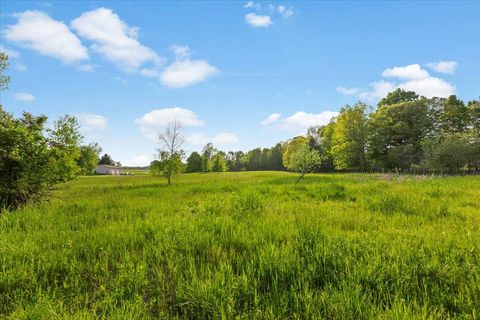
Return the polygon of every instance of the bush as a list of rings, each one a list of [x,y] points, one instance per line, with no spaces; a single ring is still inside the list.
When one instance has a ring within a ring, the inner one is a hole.
[[[0,183],[0,209],[14,209],[26,203],[40,201],[49,195],[54,185],[63,182],[73,179],[79,171],[76,161],[79,156],[79,144],[81,136],[78,132],[78,126],[75,118],[67,115],[55,122],[53,129],[45,128],[47,117],[42,115],[37,117],[25,112],[21,118],[16,119],[0,107],[0,175],[2,179]]]

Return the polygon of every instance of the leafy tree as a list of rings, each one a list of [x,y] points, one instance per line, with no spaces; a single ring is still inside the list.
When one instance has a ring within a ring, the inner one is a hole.
[[[9,76],[4,75],[4,71],[8,68],[8,54],[7,56],[4,52],[0,52],[0,90],[2,90],[7,89],[11,79],[10,78]]]
[[[229,171],[242,171],[246,169],[245,160],[246,160],[245,155],[243,151],[237,151],[235,152],[231,151],[227,153],[226,157],[227,167]]]
[[[404,102],[412,102],[418,100],[419,96],[415,92],[411,91],[405,91],[401,89],[396,89],[396,90],[389,93],[388,93],[386,97],[379,101],[378,106],[379,107],[386,105],[393,105]]]
[[[291,157],[294,153],[305,145],[308,145],[308,140],[306,137],[302,136],[297,136],[289,141],[287,145],[284,153],[282,159],[284,167],[290,170],[293,166],[290,162],[291,161]]]
[[[274,147],[270,149],[269,165],[268,168],[270,170],[285,170],[285,168],[283,164],[283,155],[284,147],[282,143],[277,143]]]
[[[289,158],[287,170],[288,169],[292,171],[301,173],[301,174],[295,183],[296,184],[308,173],[312,172],[315,168],[321,164],[321,158],[318,152],[312,149],[306,143],[301,145],[296,149],[292,152]]]
[[[104,154],[100,159],[99,163],[97,164],[106,165],[115,165],[115,160],[114,162],[110,155],[106,154]]]
[[[160,146],[158,149],[159,155],[159,160],[153,163],[153,167],[150,172],[154,175],[160,175],[166,178],[170,186],[171,180],[173,176],[181,172],[183,152],[180,147],[184,144],[184,139],[181,133],[182,128],[181,123],[175,120],[175,121],[169,123],[165,131],[159,134]]]
[[[425,156],[423,161],[423,165],[427,170],[442,173],[457,173],[468,166],[471,163],[480,158],[480,152],[476,149],[476,145],[465,135],[459,134],[449,134],[445,136],[426,139],[423,143],[423,148]]]
[[[441,99],[441,103],[442,107],[439,111],[438,120],[441,133],[461,133],[466,131],[468,126],[469,120],[469,109],[465,106],[464,102],[458,99],[454,94],[445,99]]]
[[[226,171],[227,167],[226,161],[225,158],[225,154],[222,152],[218,152],[213,156],[212,161],[211,168],[212,172],[217,172],[217,173]]]
[[[421,141],[431,135],[434,127],[434,118],[432,115],[432,110],[429,106],[429,100],[423,97],[415,100],[403,101],[392,104],[379,104],[378,108],[375,112],[370,114],[369,125],[369,138],[368,144],[370,157],[375,163],[377,169],[383,168],[394,169],[409,170],[413,164],[420,164],[422,157],[422,152]]]
[[[211,162],[212,158],[216,151],[216,149],[214,148],[212,143],[207,143],[204,147],[202,151],[202,170],[203,172],[207,172],[211,171]]]
[[[201,172],[202,170],[202,156],[197,152],[192,152],[188,158],[187,159],[186,172],[192,173],[195,172]]]
[[[183,168],[183,164],[181,160],[181,154],[179,153],[170,154],[166,151],[160,151],[159,153],[158,160],[155,160],[150,163],[150,168],[149,168],[151,175],[156,176],[160,176],[166,178],[169,184],[171,184],[171,180],[173,176],[182,172]]]
[[[77,164],[80,168],[80,173],[85,175],[92,174],[99,162],[99,156],[102,150],[98,143],[91,143],[91,144],[80,147],[80,155],[77,160]]]
[[[365,104],[357,103],[354,107],[347,106],[341,109],[336,121],[335,129],[332,136],[331,147],[331,152],[334,162],[336,168],[340,170],[356,170],[365,171],[367,167],[366,153],[367,133],[367,117],[365,112],[367,107]]]
[[[261,170],[262,168],[262,150],[259,148],[255,148],[255,149],[248,151],[246,155],[245,154],[245,159],[246,169],[250,171],[254,171]]]
[[[475,100],[471,101],[467,104],[467,106],[469,117],[469,126],[472,131],[478,136],[480,137],[480,98],[479,100]]]
[[[0,178],[0,207],[14,209],[26,203],[37,202],[48,198],[56,184],[72,180],[78,173],[77,159],[80,154],[79,144],[81,140],[76,119],[71,116],[65,116],[55,121],[53,129],[46,128],[47,116],[37,116],[24,112],[22,117],[17,119],[7,112],[0,106]]]

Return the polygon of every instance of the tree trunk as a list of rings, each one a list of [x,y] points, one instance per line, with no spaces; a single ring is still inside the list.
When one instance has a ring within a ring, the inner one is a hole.
[[[307,172],[303,172],[300,177],[299,177],[295,183],[295,185],[297,185],[299,181],[303,178],[306,173]]]

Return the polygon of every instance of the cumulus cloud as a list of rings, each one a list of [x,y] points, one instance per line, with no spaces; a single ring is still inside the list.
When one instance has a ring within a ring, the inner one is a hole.
[[[156,65],[162,64],[164,59],[151,49],[141,44],[138,40],[139,27],[130,27],[115,13],[111,9],[105,8],[99,8],[94,10],[86,12],[71,22],[71,26],[80,36],[93,42],[91,48],[108,60],[116,64],[122,69],[127,72],[137,71],[141,66],[147,63],[152,63]]]
[[[254,27],[268,27],[273,24],[273,22],[270,16],[266,15],[258,15],[255,13],[249,13],[245,15],[245,21],[249,24]]]
[[[273,114],[263,121],[261,123],[263,124],[265,121],[272,120],[267,124],[270,128],[282,131],[305,132],[310,126],[324,125],[328,124],[332,118],[338,115],[338,112],[329,111],[325,111],[318,113],[308,113],[300,111],[288,117],[282,118],[277,114]],[[274,116],[271,118],[269,117]]]
[[[99,115],[91,113],[80,113],[75,115],[80,125],[80,129],[82,133],[87,134],[92,134],[97,133],[104,130],[108,127],[108,121],[106,117]]]
[[[155,109],[145,114],[141,117],[135,120],[135,122],[144,136],[152,140],[156,140],[159,132],[165,128],[171,121],[179,121],[184,127],[195,126],[200,126],[204,124],[204,122],[198,119],[197,115],[191,110],[185,108],[176,107],[172,108]]]
[[[227,132],[223,132],[212,136],[208,136],[201,133],[197,133],[189,135],[185,139],[188,144],[193,145],[204,145],[210,142],[216,145],[230,145],[238,143],[239,141],[238,137],[235,134]]]
[[[277,121],[281,117],[281,113],[273,113],[275,114],[270,114],[267,118],[260,122],[262,126],[267,126]]]
[[[35,100],[35,96],[30,93],[23,92],[21,93],[16,93],[14,97],[15,97],[15,100],[23,102],[30,102]]]
[[[431,62],[426,64],[427,66],[428,67],[435,71],[440,73],[453,74],[455,71],[458,64],[456,61],[440,61],[438,62]]]
[[[211,65],[206,60],[194,60],[186,59],[184,60],[176,61],[167,67],[160,76],[160,81],[166,86],[174,88],[181,88],[205,81],[208,78],[218,72],[217,68]]]
[[[434,97],[446,97],[456,93],[456,87],[451,83],[440,78],[431,76],[428,71],[424,69],[418,64],[412,64],[410,65],[390,68],[383,71],[382,76],[386,78],[393,78],[389,81],[381,80],[370,83],[371,90],[363,90],[356,88],[337,87],[337,91],[346,95],[355,95],[359,98],[371,101],[376,101],[384,97],[390,92],[398,88],[411,91],[414,91],[418,94],[429,98]],[[443,65],[444,70],[449,69]]]
[[[126,166],[135,167],[139,167],[148,166],[150,163],[152,159],[146,156],[142,155],[129,159],[123,162],[123,165]]]
[[[278,8],[277,7],[279,13],[285,18],[287,18],[293,15],[294,13],[293,9],[291,8],[287,8],[287,7],[283,5],[279,5]]]
[[[87,50],[81,43],[81,42],[70,30],[64,23],[53,19],[43,12],[37,11],[27,11],[13,15],[17,18],[17,23],[6,28],[4,32],[5,38],[10,41],[19,45],[36,51],[43,55],[53,57],[59,59],[65,63],[70,63],[84,60],[89,58]]]
[[[427,71],[421,68],[420,64],[412,64],[406,66],[400,67],[396,67],[389,69],[384,70],[382,74],[383,77],[397,78],[403,80],[415,80],[424,79],[430,76]]]

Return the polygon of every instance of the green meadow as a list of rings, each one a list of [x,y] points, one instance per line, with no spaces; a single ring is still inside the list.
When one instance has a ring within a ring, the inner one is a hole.
[[[296,174],[281,172],[263,172],[184,174],[177,177],[169,187],[164,180],[137,173],[135,176],[97,176],[83,177],[59,187],[52,201],[38,206],[29,206],[0,216],[0,318],[11,319],[370,319],[480,319],[480,178],[476,176],[455,177],[405,176],[374,174],[311,174],[295,186]]]

